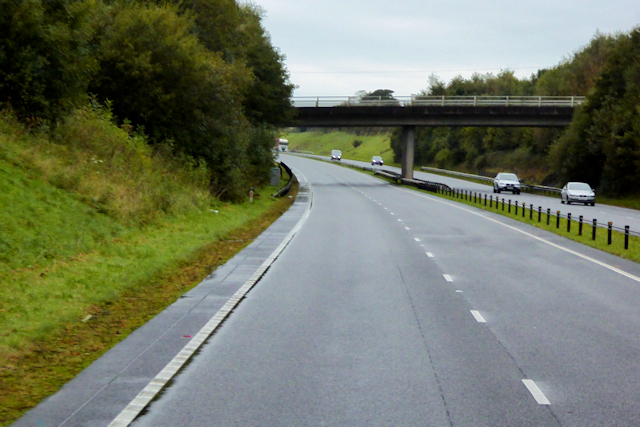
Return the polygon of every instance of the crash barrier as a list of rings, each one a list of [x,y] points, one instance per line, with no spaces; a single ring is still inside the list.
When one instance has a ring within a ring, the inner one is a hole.
[[[280,161],[279,165],[282,170],[283,167],[289,176],[289,180],[287,184],[276,192],[277,193],[272,194],[272,197],[282,197],[288,193],[289,192],[294,181],[294,176],[291,170],[285,163],[281,162]]]
[[[436,182],[429,181],[417,179],[402,178],[400,174],[395,172],[389,171],[385,171],[373,168],[363,167],[361,168],[374,172],[374,175],[379,175],[393,180],[399,184],[413,186],[420,189],[436,193],[452,189],[448,185]]]
[[[471,174],[429,167],[423,167],[419,168],[423,171],[431,172],[439,174],[465,178],[480,181],[489,185],[492,185],[494,178]],[[521,190],[526,192],[547,195],[556,195],[562,193],[560,188],[546,186],[526,184],[521,184]]]
[[[521,203],[500,197],[467,190],[463,190],[452,188],[439,190],[438,193],[443,195],[477,204],[488,208],[498,210],[509,213],[513,212],[515,216],[521,216],[535,222],[542,223],[544,214],[547,227],[551,225],[551,221],[555,222],[556,229],[560,229],[562,223],[565,228],[567,233],[571,233],[571,229],[577,227],[577,235],[582,236],[585,223],[583,215],[580,215],[577,219],[570,213],[563,214],[558,210],[554,212],[547,208],[545,214],[541,206],[534,208],[534,204]],[[631,231],[629,226],[619,227],[613,226],[612,222],[603,223],[593,219],[590,224],[586,223],[591,227],[591,240],[596,241],[598,228],[606,230],[607,245],[612,245],[614,231],[618,232],[624,236],[623,242],[624,249],[629,249],[629,236],[640,237],[640,232]]]
[[[450,188],[448,185],[436,182],[417,179],[409,179],[401,177],[400,173],[367,166],[363,166],[347,163],[338,162],[338,164],[355,169],[371,172],[375,174],[392,180],[398,184],[413,186],[420,189],[436,193],[442,190],[449,190]],[[310,155],[299,152],[294,152],[295,154],[302,155],[309,158],[314,158],[319,160],[335,162],[333,160],[329,160],[325,157],[317,155]]]

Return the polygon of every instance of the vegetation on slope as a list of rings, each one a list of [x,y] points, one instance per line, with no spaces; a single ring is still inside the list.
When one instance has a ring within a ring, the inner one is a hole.
[[[261,23],[262,13],[257,6],[231,0],[143,1],[79,0],[25,1],[0,0],[0,201],[0,425],[4,425],[56,389],[127,334],[164,308],[250,241],[289,206],[293,199],[272,200],[268,195],[276,189],[267,185],[273,163],[272,146],[278,131],[274,125],[290,112],[291,85],[282,55],[273,46]],[[256,187],[254,204],[246,202],[249,187]]]
[[[354,135],[353,133],[342,131],[326,131],[291,132],[284,136],[289,140],[289,145],[290,149],[295,150],[311,152],[318,155],[330,155],[332,149],[341,150],[344,158],[365,161],[371,161],[371,158],[378,155],[382,157],[385,163],[392,163],[393,159],[393,153],[390,147],[389,133],[379,133],[371,135]]]
[[[293,88],[283,63],[284,58],[272,45],[261,24],[261,9],[249,4],[239,4],[234,0],[196,0],[181,2],[117,2],[97,0],[58,0],[54,2],[1,0],[0,26],[4,29],[0,36],[0,108],[12,110],[20,121],[52,129],[66,122],[75,109],[97,102],[112,111],[117,123],[128,125],[140,134],[145,133],[149,145],[161,145],[177,155],[186,155],[206,162],[211,193],[227,200],[240,200],[247,187],[265,184],[268,180],[273,142],[278,133],[274,125],[290,112],[290,96]]]
[[[203,163],[173,156],[162,150],[150,149],[143,136],[121,128],[107,120],[109,113],[101,109],[76,110],[74,117],[51,133],[30,131],[10,116],[0,119],[0,311],[0,425],[4,425],[57,389],[99,356],[169,304],[247,244],[287,208],[293,199],[272,200],[273,187],[264,187],[257,192],[253,203],[236,204],[220,201],[210,195],[206,168]]]

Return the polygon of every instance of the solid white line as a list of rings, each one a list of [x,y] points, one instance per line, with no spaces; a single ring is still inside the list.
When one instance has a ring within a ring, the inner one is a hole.
[[[640,283],[640,277],[634,275],[611,265],[557,244],[518,228],[504,223],[498,220],[486,216],[482,214],[442,200],[436,197],[422,195],[422,194],[400,188],[392,187],[405,192],[433,201],[440,203],[459,209],[488,220],[523,234],[558,249],[574,255],[590,262],[594,263],[603,267],[637,282]]]
[[[477,321],[477,322],[482,323],[486,323],[486,321],[480,313],[476,310],[470,310],[471,313]]]
[[[298,172],[309,185],[310,202],[307,206],[307,210],[281,243],[260,266],[244,285],[238,289],[235,293],[183,348],[147,385],[120,413],[107,427],[127,427],[171,380],[180,369],[219,326],[266,272],[274,261],[290,242],[309,216],[313,195],[312,188],[304,176]]]
[[[453,282],[453,280],[450,275],[446,274],[443,274],[443,276],[447,282]]]
[[[538,387],[533,380],[527,379],[523,379],[522,381],[527,388],[533,396],[539,405],[550,405],[549,401]]]
[[[426,255],[431,258],[432,258],[434,257],[432,253],[428,252],[426,252]]]

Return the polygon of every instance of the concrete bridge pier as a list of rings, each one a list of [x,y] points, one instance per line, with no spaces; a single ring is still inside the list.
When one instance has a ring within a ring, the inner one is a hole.
[[[407,179],[413,179],[414,154],[415,144],[416,126],[412,125],[403,125],[402,138],[403,144],[401,165],[402,169],[401,176]]]

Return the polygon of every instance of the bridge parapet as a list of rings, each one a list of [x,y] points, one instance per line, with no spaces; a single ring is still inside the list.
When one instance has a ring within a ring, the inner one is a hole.
[[[320,96],[294,97],[290,99],[294,107],[315,107],[319,108],[328,107],[375,107],[404,106],[408,107],[423,106],[443,107],[452,106],[489,107],[498,106],[513,107],[517,106],[536,107],[574,107],[580,105],[584,100],[585,96],[431,96],[413,95],[411,96],[398,96],[391,99],[385,99],[381,97],[368,97],[364,98],[355,96]]]

